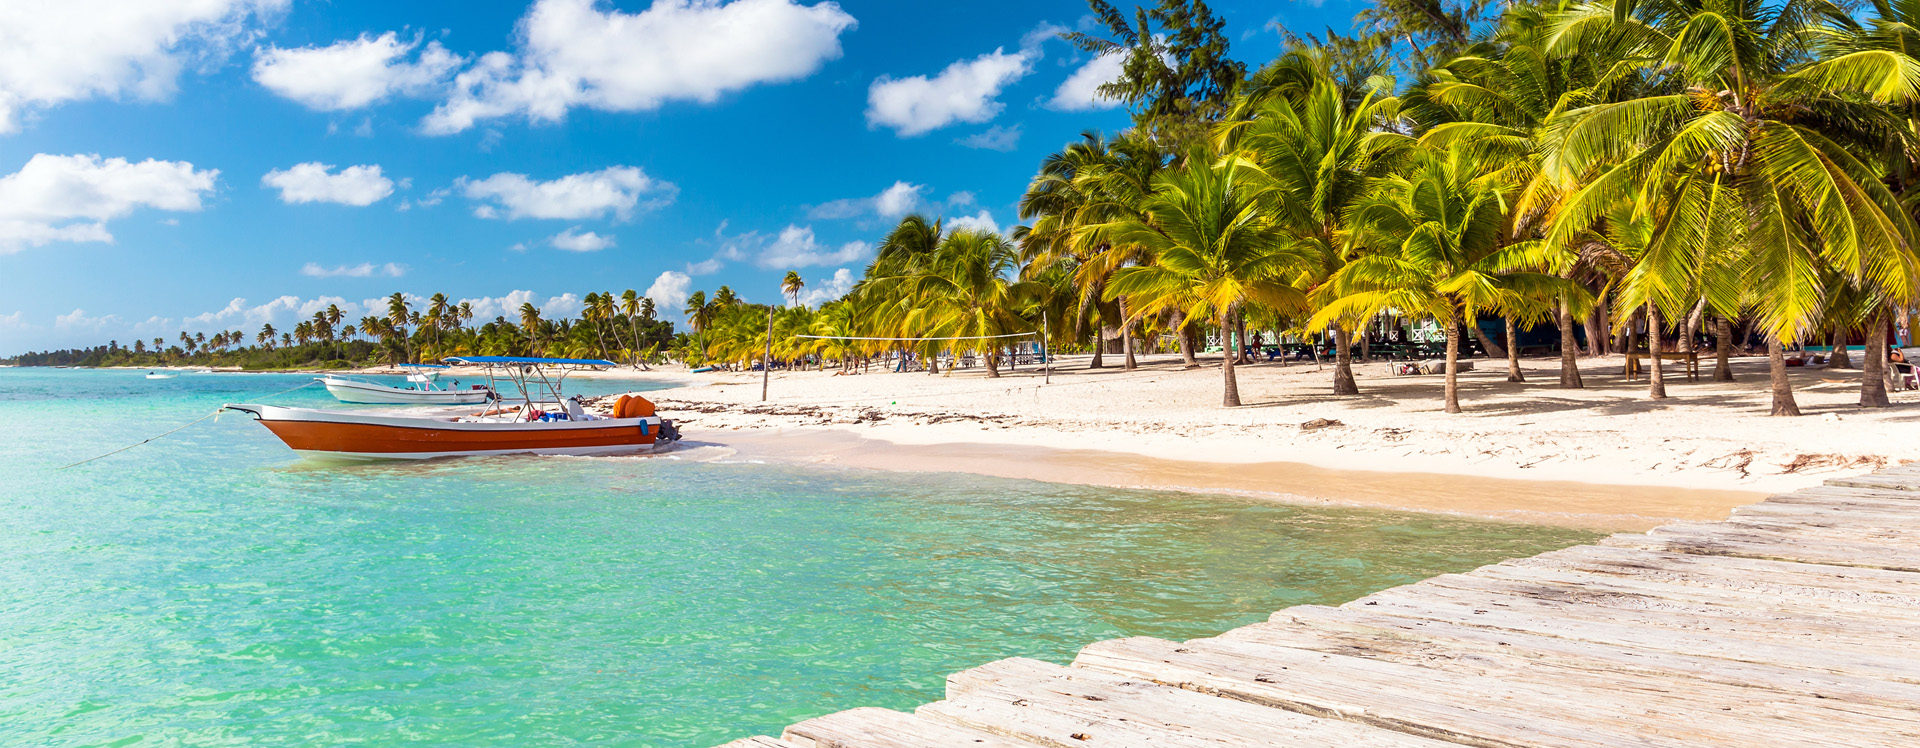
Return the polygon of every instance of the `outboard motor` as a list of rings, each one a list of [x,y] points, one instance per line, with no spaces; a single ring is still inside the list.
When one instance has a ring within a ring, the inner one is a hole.
[[[660,427],[660,431],[656,439],[659,443],[672,443],[681,440],[681,434],[671,420],[662,419]]]

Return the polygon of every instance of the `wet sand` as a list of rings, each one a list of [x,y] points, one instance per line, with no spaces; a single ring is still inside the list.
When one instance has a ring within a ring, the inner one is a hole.
[[[1292,462],[1199,462],[1104,451],[979,443],[903,444],[865,438],[837,429],[757,429],[701,432],[686,447],[723,446],[733,458],[907,472],[955,472],[1076,484],[1220,494],[1260,500],[1447,513],[1506,521],[1605,531],[1642,531],[1670,521],[1724,519],[1734,507],[1758,502],[1768,495],[1762,492],[1507,479],[1453,474],[1343,470]]]

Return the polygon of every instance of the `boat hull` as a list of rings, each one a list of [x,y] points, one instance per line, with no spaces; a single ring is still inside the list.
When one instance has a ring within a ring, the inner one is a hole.
[[[486,403],[490,393],[486,390],[408,390],[358,381],[323,378],[322,382],[330,394],[341,402],[359,404],[456,405]]]
[[[232,405],[227,407],[254,414],[262,425],[298,453],[352,459],[427,459],[443,457],[517,454],[588,455],[634,453],[653,449],[663,426],[659,417],[545,422],[461,422],[444,419],[354,413],[260,405]]]

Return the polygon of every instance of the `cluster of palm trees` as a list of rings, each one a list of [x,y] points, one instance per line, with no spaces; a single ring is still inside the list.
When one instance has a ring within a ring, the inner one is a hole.
[[[781,312],[702,295],[687,308],[695,331],[682,351],[708,360],[745,361],[759,357],[771,310],[775,358],[851,362],[894,351],[981,353],[993,374],[1003,335],[1048,328],[1057,341],[1133,358],[1132,341],[1167,337],[1190,362],[1203,335],[1223,341],[1224,404],[1240,403],[1234,372],[1248,327],[1330,337],[1335,352],[1333,392],[1357,393],[1350,363],[1354,333],[1382,318],[1434,320],[1446,336],[1446,410],[1460,410],[1456,373],[1464,335],[1474,335],[1521,380],[1515,331],[1554,322],[1562,344],[1561,387],[1579,387],[1580,331],[1591,355],[1643,343],[1651,356],[1649,397],[1667,396],[1658,358],[1671,337],[1690,350],[1700,333],[1711,331],[1722,379],[1735,343],[1761,340],[1769,355],[1773,414],[1798,415],[1787,373],[1787,348],[1864,336],[1861,405],[1885,405],[1886,335],[1920,289],[1914,210],[1920,199],[1920,59],[1920,4],[1876,0],[1858,12],[1827,0],[1727,3],[1691,0],[1510,4],[1498,17],[1451,15],[1422,32],[1444,40],[1417,63],[1340,37],[1303,41],[1232,87],[1202,126],[1156,129],[1150,121],[1111,139],[1091,134],[1046,159],[1020,202],[1021,225],[1004,237],[910,215],[892,230],[854,291],[813,311],[792,303]],[[1504,320],[1505,346],[1480,332],[1481,320]],[[961,338],[925,344],[856,338]]]

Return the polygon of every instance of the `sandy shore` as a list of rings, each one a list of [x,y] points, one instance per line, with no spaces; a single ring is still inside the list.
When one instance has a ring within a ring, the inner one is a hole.
[[[765,404],[758,373],[689,374],[694,383],[649,395],[693,437],[768,458],[889,469],[958,471],[1069,482],[1221,492],[1273,498],[1424,510],[1606,529],[1643,529],[1668,520],[1721,518],[1733,507],[1830,478],[1920,459],[1920,393],[1896,393],[1892,409],[1857,409],[1858,372],[1800,368],[1792,374],[1803,418],[1768,418],[1764,359],[1736,360],[1736,383],[1692,382],[1669,371],[1669,400],[1647,400],[1645,381],[1623,382],[1620,359],[1582,359],[1586,390],[1557,389],[1557,359],[1526,360],[1527,383],[1507,383],[1501,361],[1462,376],[1464,414],[1443,414],[1439,376],[1391,377],[1382,363],[1356,364],[1362,395],[1333,398],[1330,366],[1266,363],[1239,368],[1243,408],[1221,409],[1218,365],[1190,371],[1165,356],[1148,359],[1138,370],[1085,369],[1086,359],[1063,359],[1048,385],[1037,371],[1023,370],[992,379],[976,368],[948,375],[776,372]]]

